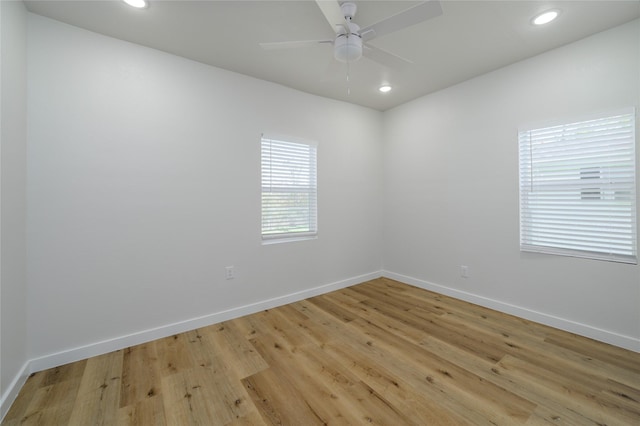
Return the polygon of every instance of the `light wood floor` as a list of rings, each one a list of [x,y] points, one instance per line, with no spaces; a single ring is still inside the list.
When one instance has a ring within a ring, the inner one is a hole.
[[[59,425],[270,425],[370,424],[391,425],[640,425],[640,355],[386,279],[378,279],[343,290],[38,373],[30,377],[1,425],[36,424]]]

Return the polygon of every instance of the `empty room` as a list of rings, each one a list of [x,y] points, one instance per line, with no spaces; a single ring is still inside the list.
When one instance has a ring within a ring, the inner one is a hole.
[[[259,0],[255,1],[120,0],[0,0],[0,425],[640,425],[640,269],[638,265],[640,54],[640,1]]]

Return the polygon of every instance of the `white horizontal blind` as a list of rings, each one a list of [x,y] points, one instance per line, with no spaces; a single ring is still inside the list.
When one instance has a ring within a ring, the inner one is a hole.
[[[262,174],[262,239],[298,238],[315,236],[317,232],[317,173],[316,146],[311,144],[283,141],[263,137],[261,142]]]
[[[578,122],[519,132],[520,206],[520,242],[521,250],[631,263],[637,263],[636,199],[635,178],[635,111]]]

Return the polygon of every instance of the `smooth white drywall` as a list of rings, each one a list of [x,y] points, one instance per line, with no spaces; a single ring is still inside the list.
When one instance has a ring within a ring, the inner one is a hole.
[[[381,264],[381,112],[307,94],[83,30],[35,15],[29,15],[28,124],[28,201],[29,355],[32,359],[240,307],[378,271]],[[318,143],[319,236],[314,240],[262,246],[260,235],[260,132],[313,140]],[[224,280],[227,265],[235,266],[236,279]]]
[[[520,127],[549,121],[578,119],[584,115],[638,105],[640,89],[640,30],[638,20],[454,86],[386,112],[384,116],[384,269],[423,282],[509,305],[626,337],[632,342],[640,342],[640,274],[638,266],[519,252],[518,150],[517,133]],[[460,265],[468,265],[469,279],[460,277]]]
[[[2,418],[16,394],[27,359],[26,242],[26,167],[27,117],[26,100],[27,38],[27,12],[22,2],[11,2],[1,1],[0,6],[0,137],[1,146],[0,179],[1,184],[0,235],[1,246],[0,255],[0,418]]]

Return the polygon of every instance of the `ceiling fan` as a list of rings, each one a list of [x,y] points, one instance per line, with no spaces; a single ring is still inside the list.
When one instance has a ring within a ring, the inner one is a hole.
[[[315,0],[318,6],[336,34],[335,39],[325,40],[312,40],[260,43],[261,47],[266,50],[302,48],[320,44],[333,44],[334,59],[348,63],[357,61],[363,56],[388,67],[396,68],[413,62],[367,43],[377,37],[383,36],[441,15],[443,11],[438,0],[431,0],[425,1],[362,29],[353,20],[357,10],[357,4],[348,1],[340,3],[336,0]]]

